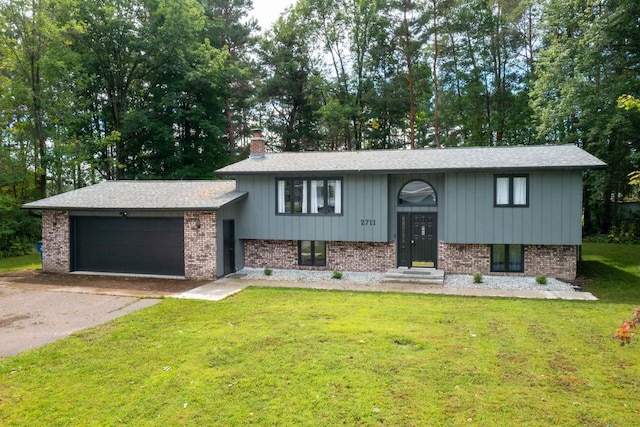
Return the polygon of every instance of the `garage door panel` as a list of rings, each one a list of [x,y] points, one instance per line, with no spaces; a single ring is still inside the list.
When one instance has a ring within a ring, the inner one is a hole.
[[[182,218],[131,218],[75,217],[74,222],[73,253],[74,269],[80,271],[174,275],[184,276],[184,230]]]

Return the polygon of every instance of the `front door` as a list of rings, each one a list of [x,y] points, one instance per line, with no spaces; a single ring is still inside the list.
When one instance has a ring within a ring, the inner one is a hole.
[[[223,252],[224,276],[235,272],[235,227],[234,220],[223,220]]]
[[[413,267],[436,267],[437,259],[437,213],[398,213],[398,266]]]

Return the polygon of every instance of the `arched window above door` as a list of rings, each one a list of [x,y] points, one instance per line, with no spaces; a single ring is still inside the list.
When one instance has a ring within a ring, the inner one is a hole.
[[[409,182],[403,186],[399,193],[398,202],[398,206],[437,206],[437,200],[436,193],[432,186],[424,181],[419,180],[415,180]]]

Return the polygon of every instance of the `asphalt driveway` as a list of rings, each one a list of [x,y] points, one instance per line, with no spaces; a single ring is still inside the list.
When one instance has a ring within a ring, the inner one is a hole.
[[[126,296],[89,294],[84,293],[57,292],[0,286],[0,358],[16,355],[23,351],[41,346],[64,337],[74,332],[97,325],[148,306],[158,303],[160,299],[143,299]]]

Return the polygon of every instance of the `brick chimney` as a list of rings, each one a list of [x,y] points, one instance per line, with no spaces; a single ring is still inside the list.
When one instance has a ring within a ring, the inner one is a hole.
[[[252,129],[253,135],[250,142],[250,158],[255,159],[265,158],[265,141],[262,136],[262,129]]]

